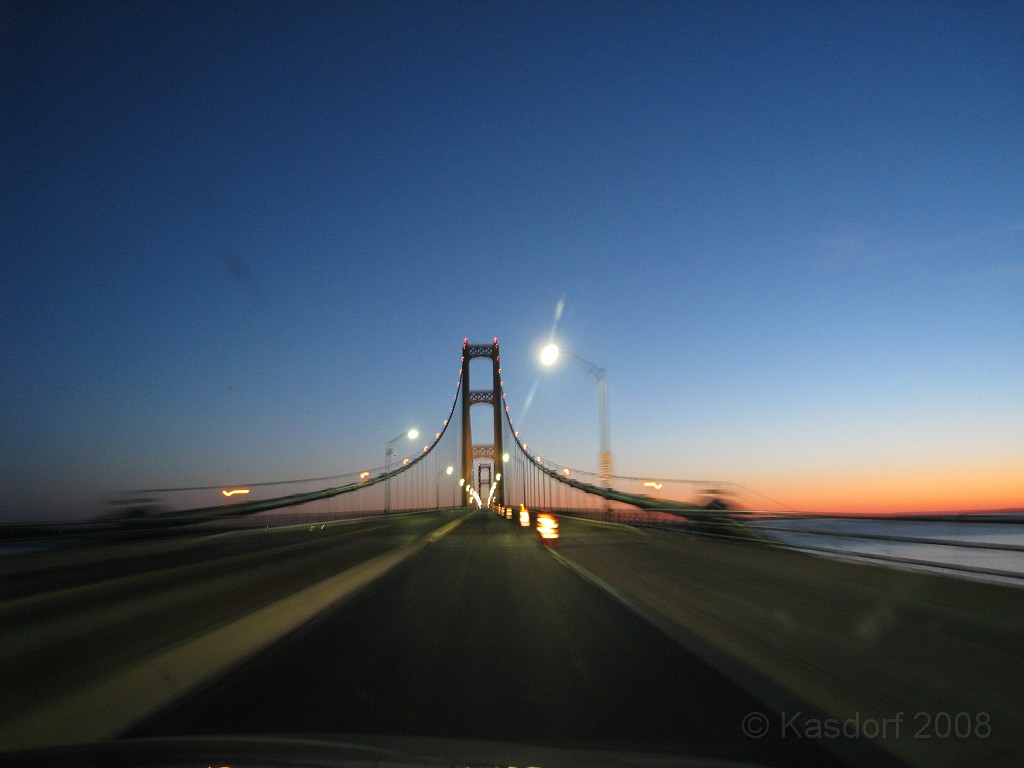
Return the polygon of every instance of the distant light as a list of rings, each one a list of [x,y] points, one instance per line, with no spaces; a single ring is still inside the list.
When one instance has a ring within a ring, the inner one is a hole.
[[[656,490],[662,490],[663,484],[659,482],[653,481],[647,481],[642,484],[646,487],[654,488]]]
[[[563,468],[563,473],[567,476],[571,475],[570,474],[570,472],[569,468]]]
[[[459,486],[461,487],[464,486],[465,482],[465,480],[464,478],[460,478],[459,482]]]
[[[507,463],[510,459],[510,455],[506,452],[507,453],[503,453],[502,458],[503,463]]]
[[[502,476],[501,473],[496,473],[495,478],[495,482],[496,482],[500,481]]]
[[[370,471],[362,471],[359,476],[360,480],[364,479],[370,475]]]
[[[246,488],[238,488],[240,489],[224,490],[221,491],[224,497],[229,497],[240,494],[244,495],[250,493],[250,489]]]
[[[560,352],[559,348],[555,343],[550,343],[541,350],[540,360],[542,365],[549,366],[555,364]]]
[[[446,474],[450,476],[451,475],[453,474],[454,469],[451,465],[446,468]]]
[[[408,431],[407,435],[410,440],[416,439],[420,435],[417,429],[413,428]]]
[[[404,458],[402,462],[403,465],[407,465],[409,463],[409,459],[408,458]]]

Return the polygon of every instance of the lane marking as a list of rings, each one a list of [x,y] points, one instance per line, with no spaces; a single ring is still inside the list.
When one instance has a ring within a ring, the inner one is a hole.
[[[220,627],[128,666],[105,678],[37,707],[0,727],[0,743],[7,750],[97,742],[114,738],[197,687],[242,663],[330,607],[345,600],[423,549],[452,532],[466,519],[468,515],[443,525],[416,541],[382,554]]]
[[[212,565],[222,566],[231,563],[240,564],[247,560],[258,559],[263,556],[280,554],[296,549],[325,543],[323,538],[263,548],[255,551],[246,552],[143,572],[89,583],[80,586],[63,588],[29,595],[0,603],[0,613],[10,610],[23,608],[31,605],[73,597],[80,598],[91,592],[122,587],[132,582],[138,584],[177,573]],[[331,541],[343,540],[382,529],[387,525],[380,525],[355,531],[349,531],[329,537]]]

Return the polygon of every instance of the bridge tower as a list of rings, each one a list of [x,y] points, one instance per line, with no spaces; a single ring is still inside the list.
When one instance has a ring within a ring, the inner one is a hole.
[[[490,459],[493,463],[494,478],[502,472],[502,427],[500,358],[498,341],[496,337],[491,344],[469,344],[468,339],[464,339],[462,355],[462,439],[461,462],[462,477],[469,483],[473,476],[473,462],[477,459]],[[471,406],[479,404],[491,404],[493,411],[493,440],[491,444],[473,444],[470,415]],[[492,380],[490,389],[472,390],[470,386],[470,360],[478,357],[490,358],[492,362]],[[498,481],[493,501],[498,504],[504,504],[504,482]]]

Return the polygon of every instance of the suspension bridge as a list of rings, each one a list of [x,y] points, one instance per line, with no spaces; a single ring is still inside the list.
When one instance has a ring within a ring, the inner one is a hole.
[[[616,477],[607,456],[590,474],[547,459],[515,429],[496,340],[485,344],[462,343],[460,371],[447,417],[423,437],[401,434],[386,444],[383,465],[336,476],[250,485],[154,489],[126,495],[119,518],[50,532],[59,545],[0,560],[0,756],[28,766],[81,761],[83,742],[91,763],[146,762],[154,749],[172,749],[181,763],[234,765],[279,749],[297,733],[336,745],[358,743],[360,760],[394,760],[397,754],[440,755],[451,764],[600,764],[610,753],[635,755],[630,765],[675,757],[769,765],[955,765],[1017,759],[1024,722],[1016,681],[1023,679],[1024,598],[1020,589],[815,556],[761,537],[745,517],[709,501],[707,483],[682,484],[668,501],[647,494],[644,478]],[[540,517],[559,523],[558,547],[537,533]],[[473,408],[491,409],[491,419],[471,419]]]
[[[156,524],[188,524],[232,518],[249,518],[249,524],[296,522],[316,523],[354,515],[465,507],[522,507],[634,522],[665,519],[665,515],[689,515],[691,519],[718,517],[725,482],[704,480],[672,480],[611,475],[610,455],[599,455],[599,472],[571,468],[546,458],[516,430],[504,386],[498,338],[489,343],[475,344],[463,339],[459,373],[449,411],[432,434],[400,435],[387,444],[384,465],[334,476],[281,481],[213,485],[200,487],[139,489],[122,494],[111,501],[120,509],[120,522],[133,517],[150,529]],[[473,434],[473,408],[491,408],[488,434]],[[415,446],[410,452],[393,459],[395,445]],[[470,365],[478,359],[486,366]],[[471,381],[470,371],[479,369]]]

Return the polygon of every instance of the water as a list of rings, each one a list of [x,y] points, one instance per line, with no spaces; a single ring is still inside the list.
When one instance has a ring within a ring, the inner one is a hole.
[[[962,516],[949,519],[823,518],[762,518],[749,521],[767,537],[778,542],[828,556],[869,560],[896,567],[943,572],[949,575],[1024,586],[1024,515],[1009,513],[972,519]]]

